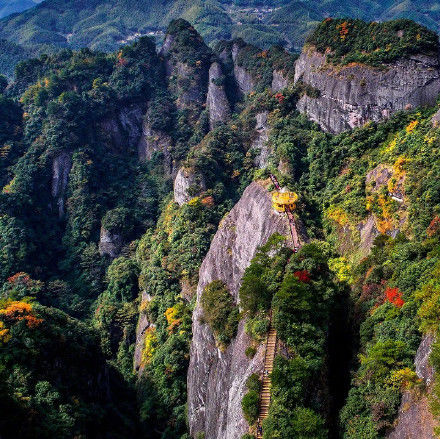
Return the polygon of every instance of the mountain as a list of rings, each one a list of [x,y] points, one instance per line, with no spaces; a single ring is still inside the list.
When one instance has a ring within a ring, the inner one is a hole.
[[[237,38],[208,45],[194,26],[180,18],[168,24],[159,53],[152,37],[144,36],[111,52],[65,49],[19,62],[13,82],[0,81],[0,406],[0,431],[3,438],[70,437],[178,439],[255,439],[260,409],[268,407],[263,423],[263,438],[432,438],[440,419],[435,402],[440,399],[439,370],[440,164],[440,73],[438,34],[406,18],[382,23],[326,18],[310,33],[299,57],[278,46],[263,49]],[[283,198],[273,183],[274,176],[289,193],[292,216],[274,210],[273,201]],[[33,15],[44,3],[23,14]]]
[[[18,13],[33,7],[37,4],[43,0],[2,0],[0,3],[0,18],[16,13]]]
[[[338,17],[347,16],[379,21],[400,18],[409,18],[437,31],[440,23],[439,1],[429,0],[420,2],[404,1],[368,1],[359,3],[350,0],[346,2],[331,0],[323,1],[259,1],[247,0],[239,1],[217,0],[188,2],[184,0],[158,0],[133,2],[109,0],[78,1],[64,0],[48,0],[34,8],[5,18],[0,23],[0,37],[34,52],[50,51],[55,48],[68,47],[76,49],[87,46],[95,50],[113,51],[122,44],[126,44],[142,35],[155,36],[160,43],[170,19],[181,17],[192,23],[208,43],[212,44],[222,39],[242,38],[247,42],[264,48],[278,43],[294,51],[299,51],[306,37],[323,18],[330,16]]]

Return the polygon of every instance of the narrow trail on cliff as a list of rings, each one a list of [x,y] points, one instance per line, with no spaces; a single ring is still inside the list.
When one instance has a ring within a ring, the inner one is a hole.
[[[266,347],[264,363],[264,370],[261,390],[260,393],[259,421],[258,425],[260,427],[262,422],[268,415],[271,398],[271,381],[270,374],[272,373],[274,360],[277,346],[277,336],[276,329],[271,325],[268,333]],[[262,430],[258,427],[257,430],[257,439],[262,439]]]
[[[270,325],[267,337],[264,364],[264,368],[262,384],[260,394],[259,409],[259,413],[257,425],[257,439],[262,439],[263,437],[262,423],[268,416],[271,399],[271,374],[273,370],[273,366],[277,348],[277,333],[275,328],[272,324],[272,315],[270,315]],[[284,208],[289,224],[294,253],[298,251],[301,245],[297,231],[295,221],[290,204],[286,204]],[[272,173],[270,177],[277,191],[281,191],[281,188],[277,179]]]

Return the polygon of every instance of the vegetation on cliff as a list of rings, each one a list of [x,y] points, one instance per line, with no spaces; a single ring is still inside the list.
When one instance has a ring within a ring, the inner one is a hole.
[[[209,132],[203,101],[197,108],[183,105],[169,90],[187,92],[202,76],[168,79],[151,38],[144,38],[109,55],[85,49],[75,52],[68,50],[20,63],[10,87],[0,78],[0,284],[0,364],[2,408],[8,416],[0,421],[6,438],[12,437],[18,424],[21,437],[123,436],[148,435],[165,439],[187,439],[186,390],[193,302],[200,266],[218,226],[253,179],[267,179],[269,172],[277,173],[282,184],[300,192],[299,214],[312,240],[297,255],[285,246],[285,237],[275,235],[257,253],[245,273],[239,293],[241,313],[223,283],[210,283],[201,298],[205,317],[223,350],[235,336],[239,317],[245,319],[245,330],[252,340],[246,352],[250,359],[267,333],[270,310],[283,347],[272,376],[272,405],[264,429],[264,438],[324,438],[338,430],[347,438],[382,437],[393,426],[402,390],[420,386],[412,361],[423,331],[438,331],[437,281],[440,219],[439,155],[440,130],[431,123],[432,108],[399,113],[383,123],[374,123],[336,136],[324,133],[295,109],[302,93],[314,93],[300,83],[275,93],[269,90],[273,69],[291,73],[293,58],[278,47],[265,51],[242,45],[238,63],[256,79],[256,90],[236,103],[233,119]],[[430,32],[405,21],[375,25],[352,21],[342,33],[344,21],[329,20],[322,24],[322,35],[313,37],[320,51],[334,43],[339,62],[357,54],[359,63],[376,63],[438,48]],[[196,72],[216,58],[192,26],[181,20],[172,23],[169,30],[174,40],[170,56]],[[181,207],[171,200],[171,177],[182,166],[201,174],[206,186]],[[267,169],[257,171],[252,146],[256,115],[267,111],[272,151]],[[170,138],[166,151],[153,151],[151,161],[138,161],[138,141],[146,124]],[[251,378],[242,408],[248,422],[255,422],[259,381]],[[113,259],[100,250],[101,229],[123,241],[118,256]],[[365,55],[359,51],[374,26],[379,26],[378,39]],[[344,338],[339,324],[351,322],[351,343]],[[334,362],[340,345],[350,347],[342,353],[344,364],[338,368]],[[229,87],[234,68],[225,60],[225,85]],[[348,355],[353,351],[351,388],[348,392]],[[137,328],[139,311],[146,321],[144,328]],[[140,348],[137,369],[132,368],[136,348]],[[431,361],[439,364],[437,344]],[[359,25],[359,40],[349,33]],[[438,405],[438,383],[432,396]],[[229,42],[217,49],[231,49]]]
[[[439,49],[438,34],[410,20],[402,19],[380,23],[376,22],[367,23],[361,20],[343,19],[334,19],[328,18],[321,23],[307,39],[307,43],[313,45],[321,53],[328,53],[329,60],[336,64],[360,63],[380,67],[399,58],[407,58],[412,55],[425,54],[437,54]]]

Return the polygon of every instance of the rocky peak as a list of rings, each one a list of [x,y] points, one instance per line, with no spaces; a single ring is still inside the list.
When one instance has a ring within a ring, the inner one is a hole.
[[[387,64],[385,68],[377,68],[356,63],[338,66],[331,64],[326,54],[318,52],[313,46],[306,46],[296,63],[295,72],[295,82],[302,81],[319,91],[319,97],[302,96],[298,103],[299,112],[305,113],[325,131],[337,133],[364,125],[367,121],[379,121],[387,118],[396,111],[414,108],[425,105],[434,105],[440,90],[440,67],[438,55],[414,55],[406,59],[402,58]]]
[[[256,118],[256,123],[253,140],[251,146],[252,150],[258,151],[258,154],[255,158],[255,164],[261,169],[267,167],[270,154],[271,154],[271,149],[268,144],[269,136],[268,113],[267,111],[257,113]]]
[[[405,439],[409,438],[426,439],[436,439],[435,429],[439,427],[439,422],[433,416],[430,409],[430,403],[427,395],[417,395],[415,391],[407,390],[403,394],[395,429],[387,436],[387,439]],[[424,336],[417,351],[415,359],[415,366],[416,372],[419,378],[424,380],[429,392],[429,386],[432,384],[434,372],[433,368],[429,365],[429,357],[432,351],[432,347],[434,340],[433,336],[428,334]]]
[[[230,106],[227,97],[224,84],[225,77],[219,62],[213,62],[209,70],[209,81],[206,106],[209,112],[210,129],[213,129],[217,123],[226,122],[230,116],[231,112]]]
[[[182,19],[178,19],[171,22],[168,28],[164,44],[160,52],[160,56],[164,58],[165,68],[169,81],[169,88],[176,98],[176,105],[179,110],[188,109],[192,113],[192,117],[197,119],[201,111],[201,107],[206,101],[206,97],[208,85],[208,71],[211,64],[212,53],[196,30],[186,21]]]
[[[115,258],[119,255],[121,250],[123,246],[123,239],[121,234],[116,232],[112,232],[108,230],[103,227],[101,227],[100,235],[100,239],[98,248],[101,256],[106,255],[110,256],[111,258]]]
[[[163,153],[163,159],[164,171],[166,175],[173,175],[173,165],[171,153],[172,143],[172,139],[169,134],[161,130],[154,129],[151,120],[151,113],[149,108],[142,123],[142,132],[137,147],[139,160],[151,160],[155,153]]]
[[[273,73],[271,89],[275,92],[279,91],[285,88],[289,85],[289,81],[288,76],[286,73],[281,70],[274,70]]]
[[[197,196],[206,189],[206,185],[203,176],[194,169],[190,168],[181,167],[178,172],[174,181],[174,201],[180,205],[185,204],[193,198]]]
[[[239,439],[248,431],[248,425],[243,416],[241,408],[241,401],[246,389],[246,380],[253,373],[261,371],[263,367],[264,347],[261,345],[253,359],[246,358],[245,351],[251,341],[244,331],[244,321],[240,322],[237,335],[224,352],[219,350],[209,326],[201,321],[202,313],[200,298],[206,286],[214,280],[222,280],[237,303],[242,275],[259,247],[265,244],[269,237],[274,233],[288,234],[288,224],[284,217],[276,214],[272,208],[270,193],[259,183],[253,182],[244,192],[239,201],[220,225],[200,269],[197,291],[197,301],[193,316],[193,337],[188,375],[188,416],[191,435],[195,437],[197,433],[205,433],[205,438],[216,439]]]

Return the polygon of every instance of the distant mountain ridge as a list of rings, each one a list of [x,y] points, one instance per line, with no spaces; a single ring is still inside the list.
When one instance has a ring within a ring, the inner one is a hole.
[[[0,18],[2,18],[15,13],[18,13],[31,8],[43,0],[0,0]]]
[[[205,40],[211,45],[216,41],[241,37],[247,42],[263,48],[279,43],[291,51],[300,51],[306,37],[323,18],[331,16],[360,18],[367,21],[381,21],[399,18],[409,18],[437,32],[440,24],[440,1],[434,0],[414,1],[370,0],[359,3],[353,0],[298,1],[294,0],[196,0],[189,2],[185,0],[140,0],[133,2],[126,0],[47,0],[36,7],[0,19],[0,38],[17,44],[34,54],[51,51],[64,47],[76,49],[86,46],[96,50],[112,51],[142,35],[154,36],[160,42],[170,20],[180,17],[192,23]],[[0,17],[8,11],[17,11],[30,7],[32,0],[4,0],[0,5]]]

